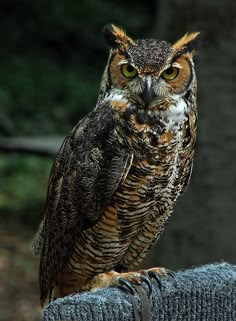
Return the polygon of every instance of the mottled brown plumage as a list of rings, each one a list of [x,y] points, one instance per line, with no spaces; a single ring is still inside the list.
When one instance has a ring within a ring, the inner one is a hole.
[[[196,78],[192,59],[193,53],[197,45],[198,33],[187,35],[172,45],[164,41],[152,40],[133,40],[116,26],[104,27],[104,36],[112,48],[102,82],[97,104],[94,110],[81,120],[65,140],[59,152],[50,177],[45,216],[34,243],[34,252],[40,252],[40,287],[42,304],[53,296],[62,296],[74,292],[114,284],[118,274],[114,272],[105,274],[107,280],[97,274],[111,271],[122,272],[131,271],[141,262],[162,232],[172,211],[178,197],[186,189],[191,173],[193,157],[193,150],[196,138],[197,109],[196,102]],[[129,273],[122,276],[132,279],[135,274]]]

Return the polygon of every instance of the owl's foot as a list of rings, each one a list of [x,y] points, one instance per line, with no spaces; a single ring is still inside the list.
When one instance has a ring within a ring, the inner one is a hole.
[[[143,270],[146,276],[147,274],[149,278],[152,278],[156,280],[160,290],[162,290],[162,285],[161,278],[164,277],[169,276],[173,278],[176,284],[176,277],[175,272],[172,271],[168,269],[162,268],[158,268],[158,267],[156,268],[151,268],[147,270]]]
[[[152,285],[150,279],[153,278],[156,280],[161,290],[162,285],[161,282],[161,278],[170,275],[169,270],[162,268],[151,268],[151,269],[132,272],[120,273],[113,271],[102,273],[98,275],[93,278],[90,284],[90,291],[94,291],[101,288],[105,288],[115,286],[121,286],[127,288],[134,295],[134,285],[141,285],[143,282],[147,284],[150,294],[152,291]]]
[[[110,272],[101,273],[93,278],[90,284],[91,288],[89,290],[94,291],[100,288],[105,288],[109,287],[116,286],[124,285],[132,291],[133,291],[132,287],[132,283],[138,285],[142,283],[140,276],[141,275],[139,272],[135,272],[119,273],[114,271],[110,271]]]

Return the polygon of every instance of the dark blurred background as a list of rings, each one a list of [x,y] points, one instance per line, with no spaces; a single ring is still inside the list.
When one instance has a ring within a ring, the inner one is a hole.
[[[180,199],[166,230],[144,265],[149,266],[163,266],[173,269],[181,269],[211,262],[226,260],[235,263],[236,221],[235,209],[236,197],[236,171],[235,167],[236,147],[236,2],[232,0],[182,0],[122,1],[106,0],[102,1],[50,0],[35,1],[25,0],[12,1],[2,0],[0,4],[0,204],[0,320],[35,321],[40,320],[37,279],[38,259],[33,257],[30,252],[30,243],[42,217],[48,178],[55,152],[64,136],[68,133],[78,120],[95,106],[97,94],[102,73],[107,60],[108,50],[100,34],[101,29],[108,21],[123,26],[133,38],[151,37],[170,41],[175,41],[187,31],[201,31],[203,35],[203,44],[195,58],[199,89],[199,130],[194,168],[189,188],[185,195]]]

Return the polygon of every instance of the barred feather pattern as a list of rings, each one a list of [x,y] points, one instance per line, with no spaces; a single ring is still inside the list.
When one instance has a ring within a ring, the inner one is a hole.
[[[83,230],[75,244],[73,252],[61,281],[62,295],[70,292],[72,287],[74,291],[89,290],[89,281],[96,275],[105,271],[115,270],[121,272],[129,271],[133,269],[143,260],[162,232],[173,210],[174,205],[178,197],[186,189],[191,172],[193,157],[193,148],[196,137],[196,108],[189,105],[189,101],[184,101],[185,109],[170,127],[165,124],[170,122],[169,110],[160,117],[160,113],[147,113],[146,121],[141,125],[138,121],[143,111],[131,105],[122,112],[113,109],[116,126],[114,132],[116,139],[132,153],[127,168],[128,172],[122,182],[118,187],[97,223],[93,227]],[[172,105],[179,104],[170,100],[166,110]],[[152,136],[158,137],[157,142]]]
[[[105,36],[112,47],[104,74],[98,99],[95,109],[82,119],[66,138],[59,151],[50,176],[44,219],[33,246],[35,254],[40,253],[39,281],[40,285],[40,296],[42,307],[47,299],[64,296],[71,293],[91,289],[94,277],[101,273],[113,270],[119,272],[132,271],[143,260],[162,233],[173,210],[178,197],[184,193],[191,176],[197,125],[196,80],[192,56],[199,37],[198,33],[188,34],[172,45],[166,42],[152,39],[134,41],[116,26],[105,27]],[[122,65],[125,65],[126,77],[122,71]]]

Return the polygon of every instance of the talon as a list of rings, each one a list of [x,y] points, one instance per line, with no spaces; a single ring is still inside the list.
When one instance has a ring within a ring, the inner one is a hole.
[[[166,269],[167,276],[170,276],[172,279],[173,277],[173,279],[176,285],[177,283],[176,276],[175,272],[172,271],[168,269]]]
[[[141,280],[147,284],[149,290],[150,296],[152,293],[152,285],[150,281],[147,277],[142,274],[141,273],[140,278]]]
[[[171,271],[173,270],[166,269],[166,271],[167,275],[172,277],[172,278],[176,279],[176,275],[175,272]]]
[[[125,279],[121,277],[118,278],[118,284],[119,282],[121,286],[124,286],[128,288],[128,289],[131,293],[132,294],[134,295],[135,294],[134,289],[131,283],[129,282]]]
[[[154,278],[157,282],[159,286],[160,292],[162,289],[162,284],[160,278],[158,274],[151,270],[146,272],[149,274],[147,275],[151,278]]]

